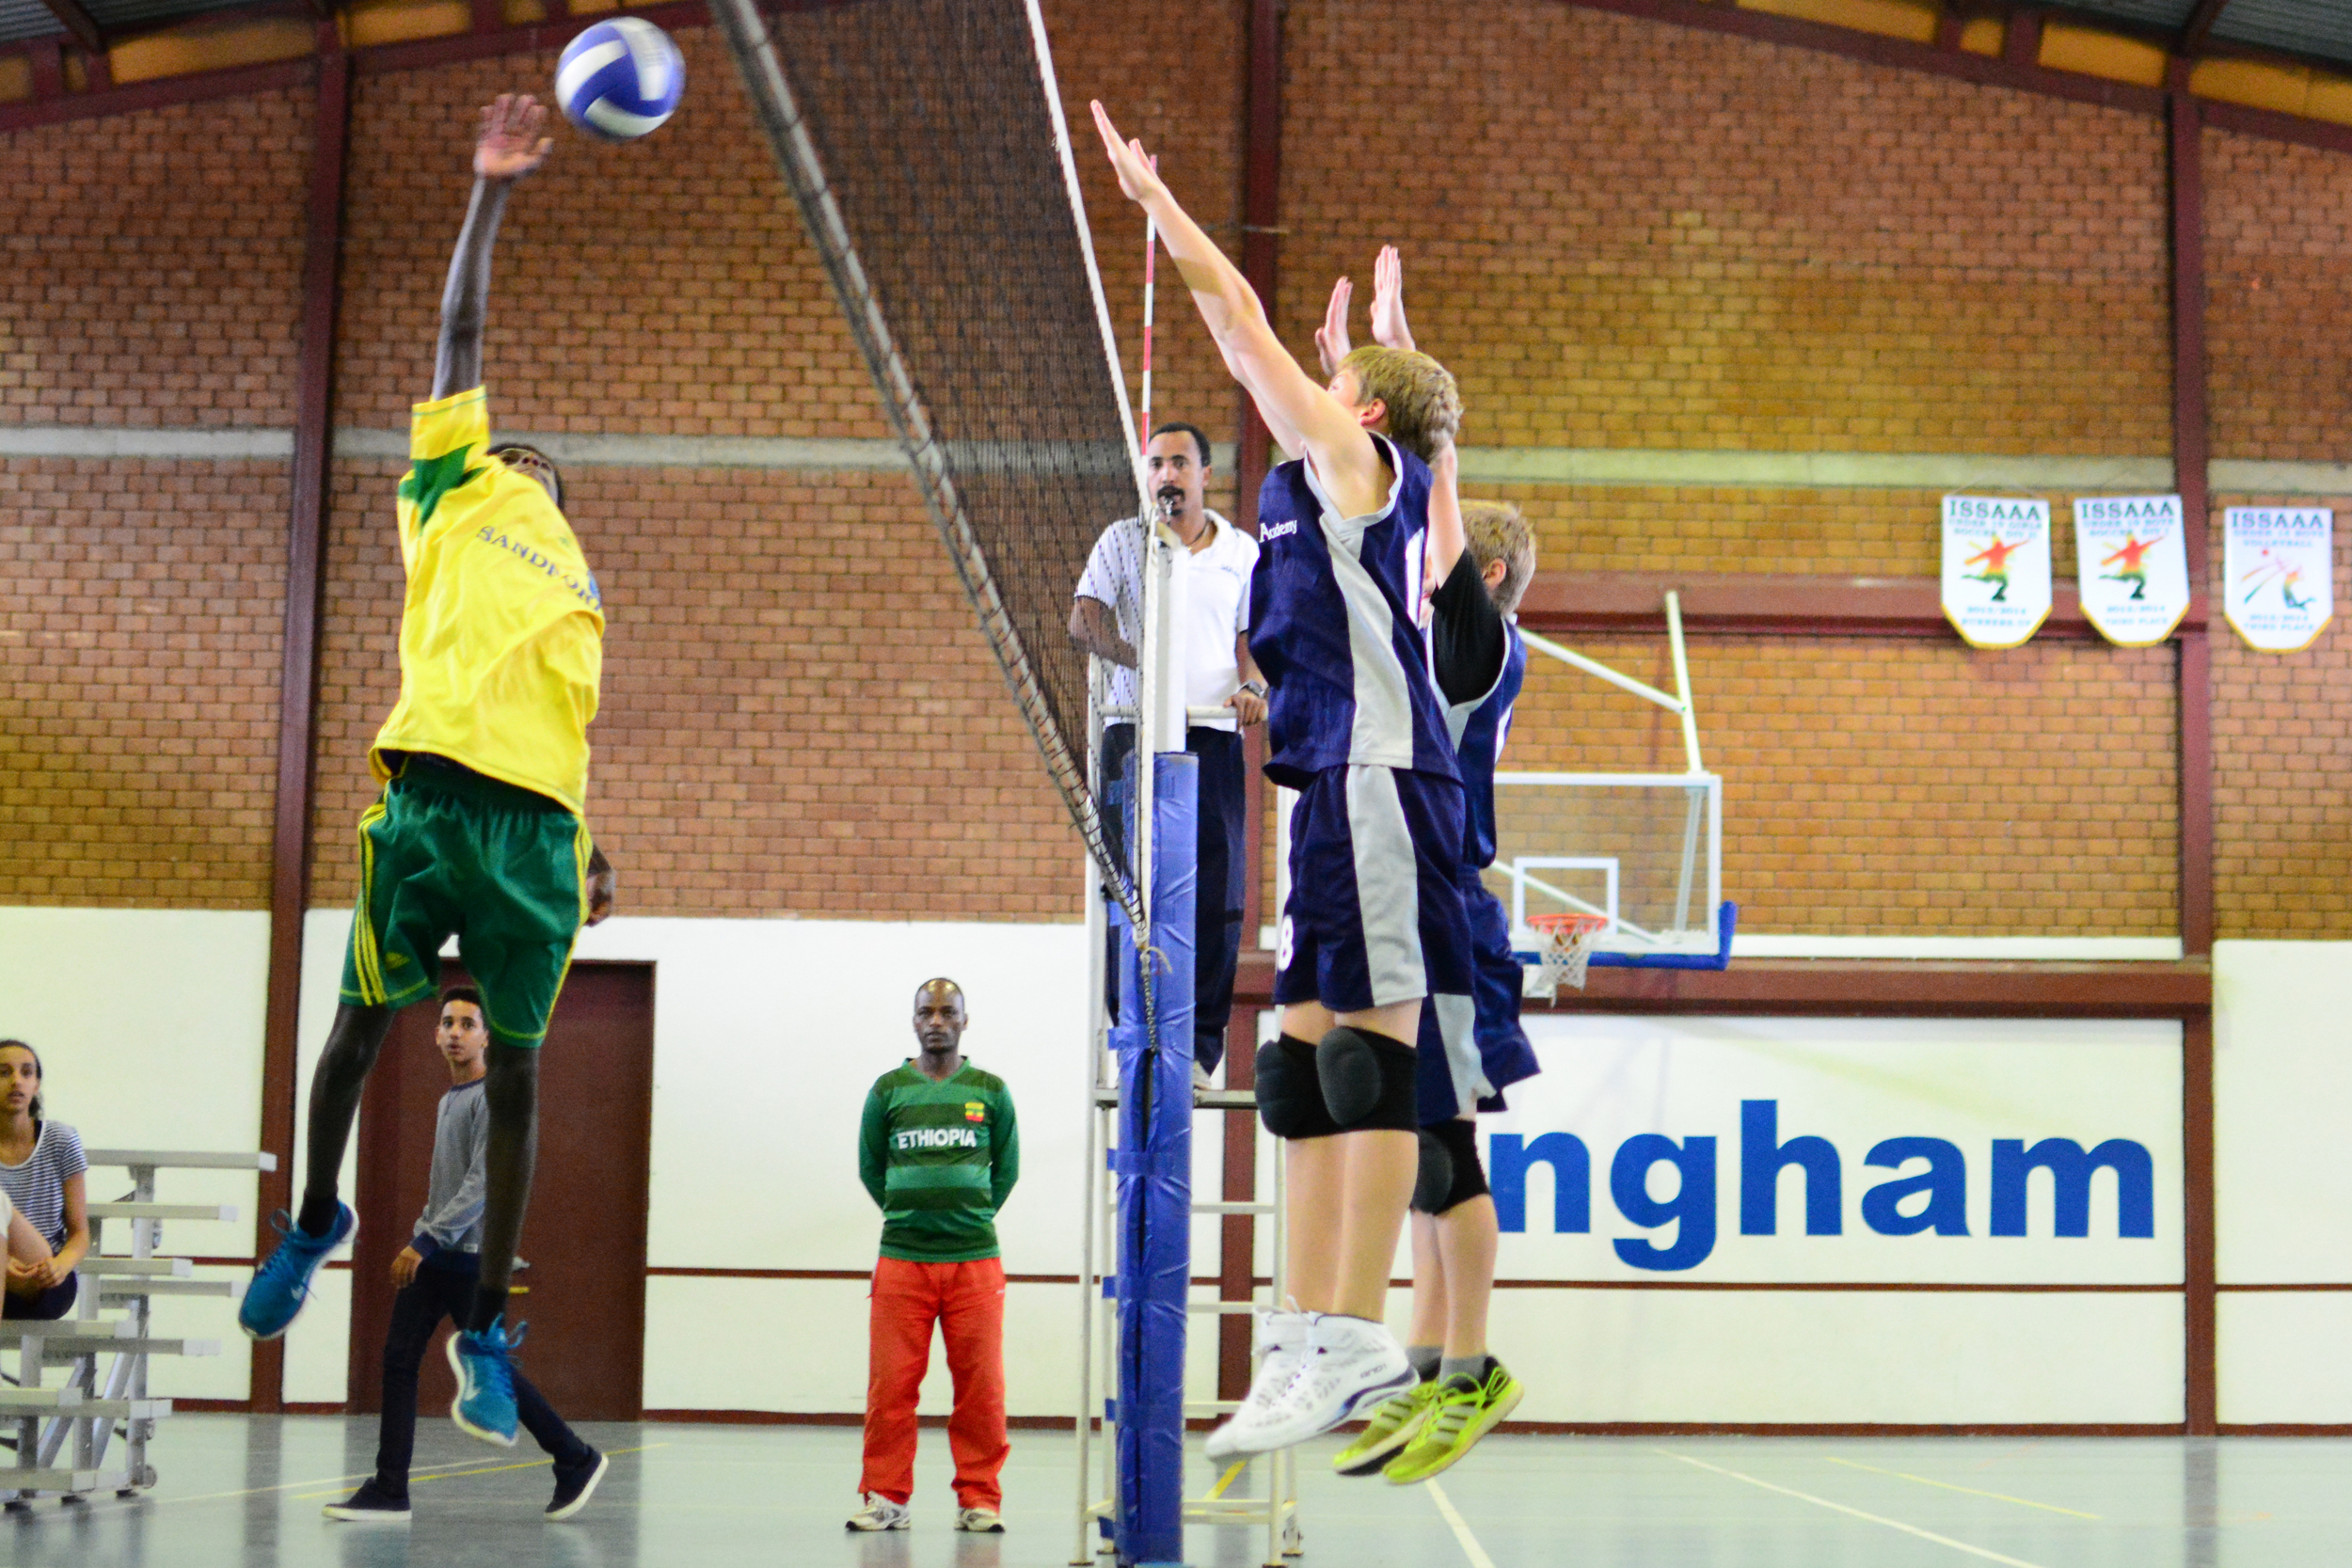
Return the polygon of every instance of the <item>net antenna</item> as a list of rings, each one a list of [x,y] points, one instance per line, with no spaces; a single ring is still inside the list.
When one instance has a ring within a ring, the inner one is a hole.
[[[1156,218],[1147,209],[1143,282],[1139,407],[1136,427],[1140,437],[1148,447],[1152,427],[1152,372],[1156,247]],[[1157,155],[1150,157],[1150,166],[1156,174]]]
[[[1113,849],[1087,760],[1088,666],[1066,634],[1073,587],[1105,522],[1149,513],[1145,477],[1044,31],[1036,0],[867,0],[763,14],[754,0],[713,0],[711,10],[739,68],[750,101],[978,623],[1073,821],[1139,937],[1148,929],[1146,874]]]

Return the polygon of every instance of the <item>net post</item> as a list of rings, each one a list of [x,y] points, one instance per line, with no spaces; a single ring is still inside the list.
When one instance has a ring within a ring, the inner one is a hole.
[[[1151,756],[1152,813],[1149,820],[1152,881],[1150,942],[1133,949],[1134,963],[1123,977],[1119,1038],[1121,1078],[1119,1288],[1120,1367],[1116,1545],[1120,1565],[1178,1562],[1183,1557],[1184,1381],[1191,1268],[1190,1243],[1194,952],[1199,759],[1176,752]]]

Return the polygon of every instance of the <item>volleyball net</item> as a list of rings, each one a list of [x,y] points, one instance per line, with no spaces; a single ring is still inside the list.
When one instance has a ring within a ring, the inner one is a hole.
[[[713,0],[713,12],[938,532],[1103,885],[1088,917],[1107,916],[1118,934],[1093,950],[1117,967],[1090,978],[1097,1026],[1088,1047],[1116,1110],[1117,1214],[1112,1229],[1116,1391],[1101,1414],[1116,1429],[1117,1504],[1105,1521],[1122,1565],[1182,1556],[1183,1378],[1188,1291],[1196,760],[1184,752],[1183,685],[1167,668],[1179,583],[1165,530],[1149,529],[1140,459],[1037,0],[793,0],[771,11],[754,0]],[[1137,662],[1133,678],[1104,682],[1073,626],[1073,597],[1099,546],[1098,578],[1133,586],[1113,614]],[[1121,717],[1132,726],[1114,747],[1102,721]]]
[[[755,0],[723,0],[712,8],[743,75],[749,97],[982,630],[1079,833],[1135,927],[1149,927],[1134,855],[1106,826],[1103,792],[1088,765],[1089,663],[1069,632],[1073,590],[1105,525],[1143,509],[1137,451],[1041,19],[1025,0],[868,0],[764,10]]]

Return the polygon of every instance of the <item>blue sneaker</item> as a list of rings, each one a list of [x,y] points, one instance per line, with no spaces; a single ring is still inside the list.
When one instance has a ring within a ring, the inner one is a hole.
[[[326,1237],[313,1237],[294,1224],[290,1215],[281,1210],[270,1221],[282,1239],[257,1269],[241,1304],[237,1319],[244,1331],[256,1340],[272,1340],[283,1335],[310,1298],[311,1281],[321,1265],[357,1233],[357,1215],[348,1205],[339,1203],[335,1224]]]
[[[516,1445],[518,1423],[510,1351],[521,1342],[520,1327],[511,1342],[505,1333],[502,1316],[480,1335],[467,1330],[451,1334],[446,1342],[447,1357],[457,1381],[457,1393],[450,1407],[453,1421],[469,1435],[507,1448]]]

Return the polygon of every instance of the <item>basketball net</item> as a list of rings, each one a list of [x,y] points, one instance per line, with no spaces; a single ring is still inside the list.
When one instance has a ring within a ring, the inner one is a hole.
[[[1581,990],[1585,985],[1587,966],[1600,936],[1610,924],[1607,916],[1578,913],[1535,915],[1527,924],[1546,939],[1532,990],[1548,999],[1555,998],[1561,984]]]

